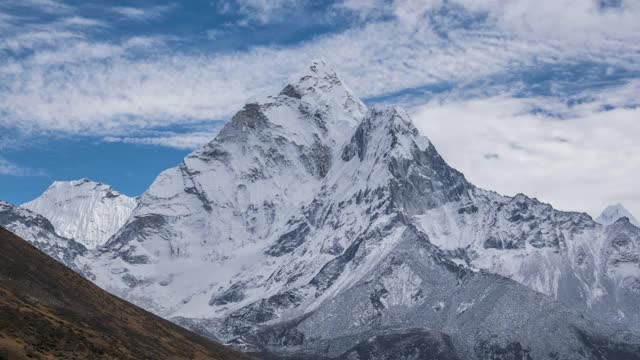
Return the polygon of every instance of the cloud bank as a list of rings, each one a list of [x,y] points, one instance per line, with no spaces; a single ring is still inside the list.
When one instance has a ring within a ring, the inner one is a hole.
[[[640,90],[640,82],[634,82],[606,98],[568,108],[566,104],[545,98],[521,99],[500,96],[489,98],[455,101],[435,101],[411,109],[414,121],[422,133],[430,138],[446,160],[453,166],[460,170],[476,185],[505,194],[525,193],[565,210],[586,211],[595,216],[608,204],[623,203],[634,213],[640,213],[640,195],[637,190],[636,180],[640,175],[640,146],[637,139],[640,134],[640,107],[610,107],[615,98],[622,103]],[[566,116],[562,120],[533,110],[541,108],[553,109]]]

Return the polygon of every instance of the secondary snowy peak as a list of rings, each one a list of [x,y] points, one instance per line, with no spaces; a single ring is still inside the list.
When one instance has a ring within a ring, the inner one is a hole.
[[[615,204],[609,206],[604,209],[600,216],[596,217],[596,222],[597,222],[603,225],[610,225],[622,218],[625,217],[633,224],[640,227],[640,224],[633,216],[629,211],[620,204]]]
[[[430,145],[429,141],[426,137],[418,135],[418,130],[414,127],[405,111],[399,108],[395,107],[390,109],[382,108],[377,108],[370,110],[365,118],[357,128],[350,141],[345,147],[342,153],[342,159],[348,161],[356,155],[362,161],[369,159],[377,160],[391,156],[400,157],[411,157],[415,150],[425,151]]]
[[[431,208],[450,202],[459,200],[462,195],[474,187],[466,181],[462,174],[449,166],[442,158],[429,140],[420,134],[405,111],[398,108],[371,110],[367,116],[356,130],[350,141],[342,150],[342,160],[352,163],[355,157],[361,163],[357,166],[364,171],[383,171],[389,175],[385,177],[379,174],[373,177],[388,181],[394,203],[409,215],[419,214]]]
[[[58,233],[62,236],[76,240],[91,249],[102,245],[126,222],[136,205],[136,200],[126,196],[114,190],[111,186],[95,182],[85,178],[77,181],[56,181],[39,197],[21,206],[41,215],[48,219],[53,225]]]

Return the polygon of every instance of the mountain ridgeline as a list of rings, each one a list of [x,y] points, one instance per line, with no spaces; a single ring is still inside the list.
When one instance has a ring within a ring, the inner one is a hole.
[[[640,230],[625,216],[600,224],[584,213],[561,212],[526,195],[504,196],[474,186],[458,171],[450,167],[427,138],[419,134],[406,112],[398,108],[367,108],[328,65],[319,60],[276,95],[244,106],[210,143],[188,155],[178,166],[164,171],[138,200],[127,221],[101,246],[57,258],[112,293],[201,334],[265,358],[364,359],[640,359]],[[15,219],[2,225],[24,232],[29,240],[39,241],[34,228]],[[53,243],[82,243],[81,239],[52,238]]]

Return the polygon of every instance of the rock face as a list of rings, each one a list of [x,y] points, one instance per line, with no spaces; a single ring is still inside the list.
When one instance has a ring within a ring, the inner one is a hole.
[[[41,215],[48,219],[54,226],[57,232],[62,236],[73,239],[92,249],[104,244],[114,233],[124,225],[136,205],[136,200],[119,193],[109,186],[86,179],[74,181],[55,182],[39,197],[34,200],[21,206]]]
[[[573,308],[589,313],[605,322],[618,322],[640,331],[640,300],[638,286],[640,279],[640,259],[638,253],[640,229],[624,218],[609,226],[602,226],[583,213],[571,213],[555,211],[551,206],[520,194],[513,197],[506,197],[479,189],[475,189],[458,201],[454,201],[415,217],[416,222],[434,244],[447,253],[450,258],[460,264],[476,269],[482,269],[511,278],[535,290],[553,297]]]
[[[82,273],[87,277],[91,277],[86,267],[80,264],[80,259],[84,260],[88,255],[88,251],[85,246],[71,239],[65,238],[57,234],[52,224],[42,216],[34,213],[26,209],[18,207],[6,202],[0,201],[0,226],[5,228],[28,241],[37,248],[73,270]]]
[[[276,96],[244,107],[209,144],[186,157],[179,166],[163,172],[141,198],[128,221],[105,245],[83,259],[90,265],[97,284],[113,293],[198,332],[265,357],[370,359],[425,358],[429,353],[440,359],[554,359],[640,358],[637,336],[623,329],[639,330],[639,229],[624,219],[605,227],[584,214],[560,212],[523,194],[508,198],[476,187],[443,160],[431,142],[420,134],[402,109],[366,109],[326,64],[318,61]]]
[[[636,226],[640,226],[640,224],[629,211],[620,204],[614,204],[616,205],[611,205],[604,209],[600,216],[596,217],[596,222],[597,222],[603,225],[610,225],[614,223],[618,220],[624,217],[628,218],[631,223]]]

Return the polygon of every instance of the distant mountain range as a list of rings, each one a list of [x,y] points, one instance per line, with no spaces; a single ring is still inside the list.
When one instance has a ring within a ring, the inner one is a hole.
[[[505,196],[473,186],[460,172],[450,167],[427,138],[421,135],[401,108],[365,108],[327,64],[317,61],[278,94],[244,106],[210,143],[188,155],[178,166],[164,171],[138,200],[128,199],[105,186],[86,181],[54,184],[43,196],[24,206],[36,213],[4,203],[0,224],[25,237],[46,252],[110,292],[199,333],[262,357],[378,359],[640,359],[640,229],[627,211],[609,209],[596,221],[584,213],[562,212],[525,195]]]

